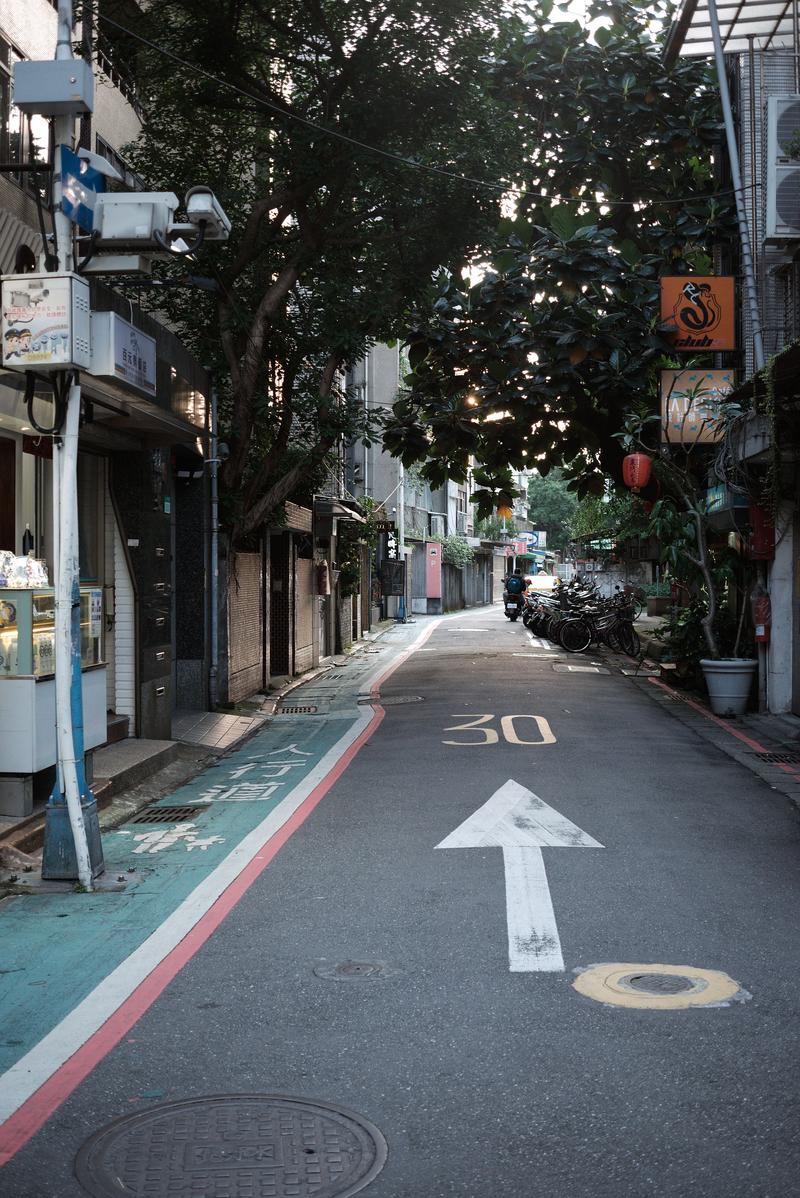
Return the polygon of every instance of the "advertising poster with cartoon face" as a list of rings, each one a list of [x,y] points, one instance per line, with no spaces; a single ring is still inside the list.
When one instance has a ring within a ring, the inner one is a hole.
[[[49,365],[70,364],[70,288],[68,279],[38,277],[33,275],[16,277],[4,280],[2,288],[2,318],[0,322],[0,340],[3,366],[22,368]]]

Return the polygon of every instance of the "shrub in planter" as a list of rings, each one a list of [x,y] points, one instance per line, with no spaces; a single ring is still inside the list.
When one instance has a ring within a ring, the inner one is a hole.
[[[705,603],[693,599],[687,606],[671,609],[664,622],[654,635],[665,647],[664,660],[670,660],[676,663],[679,677],[688,684],[702,689],[703,672],[700,664],[708,655],[707,642],[702,622],[706,612]],[[720,645],[723,656],[730,656],[736,641],[737,629],[735,620],[727,609],[721,609],[716,614],[714,631]],[[746,655],[753,652],[753,644],[740,644],[739,651]]]

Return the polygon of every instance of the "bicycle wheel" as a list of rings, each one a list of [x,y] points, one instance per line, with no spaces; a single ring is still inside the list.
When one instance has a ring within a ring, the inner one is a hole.
[[[592,632],[590,626],[580,618],[564,620],[558,628],[558,641],[567,652],[576,653],[585,651],[592,642]]]
[[[621,648],[627,654],[633,657],[638,656],[640,651],[640,639],[632,624],[628,622],[622,622],[618,628],[618,636]]]
[[[619,652],[621,648],[618,633],[618,625],[615,624],[610,626],[603,631],[603,638],[607,646],[614,652]]]

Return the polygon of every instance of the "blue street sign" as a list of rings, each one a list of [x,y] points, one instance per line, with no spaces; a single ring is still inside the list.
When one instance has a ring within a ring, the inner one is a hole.
[[[68,218],[86,232],[93,232],[93,216],[97,193],[104,191],[105,183],[103,175],[89,166],[67,147],[61,144],[60,151],[62,198],[61,209]]]

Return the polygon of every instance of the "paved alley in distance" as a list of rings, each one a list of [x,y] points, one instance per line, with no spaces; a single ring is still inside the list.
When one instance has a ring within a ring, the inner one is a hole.
[[[728,1198],[800,1194],[795,1098],[800,836],[796,811],[783,794],[693,733],[616,655],[570,657],[505,620],[497,607],[395,627],[369,651],[291,693],[283,715],[160,805],[189,809],[163,825],[125,824],[105,836],[106,858],[120,888],[83,896],[66,891],[10,897],[0,907],[3,1075],[0,1079],[1,1198],[77,1198],[88,1193],[218,1198],[355,1194],[379,1198],[724,1195]]]

